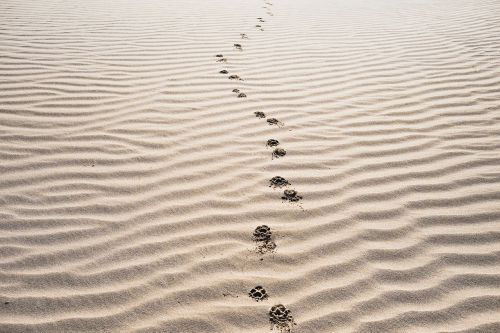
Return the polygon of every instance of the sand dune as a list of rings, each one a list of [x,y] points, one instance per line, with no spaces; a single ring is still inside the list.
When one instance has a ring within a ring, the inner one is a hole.
[[[269,308],[283,303],[295,318],[294,332],[498,333],[500,324],[500,2],[492,0],[312,1],[147,0],[67,1],[2,0],[0,12],[0,332],[149,332],[269,332]],[[258,254],[252,234],[258,225],[270,226],[276,250]],[[268,187],[273,176],[284,176],[303,198],[298,203],[281,200],[284,188]],[[267,139],[277,139],[287,155],[273,159]],[[256,286],[264,286],[269,298],[256,302],[247,293]],[[269,118],[277,118],[283,126],[268,125]],[[265,113],[266,118],[255,117],[257,110]],[[238,75],[243,80],[230,80],[228,75]]]

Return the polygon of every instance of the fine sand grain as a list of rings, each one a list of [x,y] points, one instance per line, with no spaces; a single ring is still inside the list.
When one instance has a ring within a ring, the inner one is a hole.
[[[77,333],[81,332],[152,333],[260,333],[283,328],[298,333],[500,333],[500,1],[494,0],[0,0],[0,333]]]

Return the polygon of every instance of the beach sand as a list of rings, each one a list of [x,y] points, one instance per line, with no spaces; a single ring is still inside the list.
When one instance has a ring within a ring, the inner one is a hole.
[[[295,319],[276,317],[274,323],[298,333],[346,332],[373,333],[499,333],[500,323],[500,2],[496,0],[206,0],[1,0],[0,9],[0,333],[118,332],[123,333],[255,333],[270,332],[270,308],[281,303]],[[257,285],[267,290],[259,302],[247,295]],[[291,184],[281,187],[269,187],[271,177],[282,176]],[[271,233],[255,239],[255,227],[267,225]],[[282,199],[285,189],[297,191],[298,201]],[[265,147],[268,139],[279,140],[279,146]]]

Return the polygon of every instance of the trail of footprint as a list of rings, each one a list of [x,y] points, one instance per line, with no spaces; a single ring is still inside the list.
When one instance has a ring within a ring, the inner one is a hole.
[[[269,319],[271,331],[276,328],[282,332],[290,332],[292,328],[296,324],[290,310],[280,303],[271,307],[269,311]],[[271,228],[266,225],[260,225],[253,231],[253,239],[257,244],[256,251],[261,254],[271,253],[275,251],[277,246],[273,239]],[[261,286],[256,286],[249,291],[248,295],[257,302],[267,300],[269,296],[266,290]],[[266,147],[274,148],[272,154],[272,159],[286,156],[286,149],[276,147],[281,143],[276,139],[267,139]],[[297,202],[303,198],[294,189],[285,189],[283,193],[282,200],[290,202]],[[274,176],[270,181],[270,187],[279,188],[290,186],[290,182],[281,176]],[[265,119],[269,125],[281,127],[285,125],[276,118]],[[237,94],[237,98],[246,98],[246,94],[241,92],[240,89],[236,88],[231,91]],[[271,2],[265,1],[266,6],[263,7],[268,15],[273,16],[268,6],[272,6]],[[217,62],[227,62],[227,59],[221,54],[217,54]],[[232,80],[244,81],[238,75],[232,74],[228,78]],[[257,118],[266,118],[265,113],[260,111],[254,112]],[[243,46],[237,42],[232,45],[239,51],[243,51]],[[248,36],[244,33],[240,34],[241,39],[248,39]],[[223,69],[218,73],[223,74],[230,74],[227,70]],[[265,23],[264,19],[260,17],[258,19],[259,23]],[[263,31],[262,24],[257,24],[256,27]]]
[[[292,328],[296,324],[290,310],[280,303],[271,307],[269,314],[270,328],[272,331],[275,327],[282,332],[290,332]],[[274,148],[272,154],[272,158],[279,158],[286,155],[285,149],[281,148],[276,148],[280,144],[278,140],[274,139],[268,139],[266,145],[268,147]],[[299,202],[302,198],[295,189],[285,189],[283,193],[282,200],[294,203]],[[276,176],[270,179],[270,187],[279,188],[290,186],[290,182],[281,176]],[[282,122],[275,118],[267,118],[267,124],[281,127],[285,126]],[[268,15],[273,16],[273,14],[267,6],[272,6],[272,2],[265,1],[266,6],[264,7],[267,11]],[[257,118],[266,118],[265,112],[253,112]],[[259,23],[263,23],[266,21],[260,17],[258,17]],[[256,27],[263,31],[262,25],[257,24]]]

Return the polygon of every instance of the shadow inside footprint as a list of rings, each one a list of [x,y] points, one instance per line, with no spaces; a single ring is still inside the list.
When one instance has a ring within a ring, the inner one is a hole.
[[[251,298],[258,302],[258,301],[262,301],[267,299],[268,297],[268,295],[265,289],[261,286],[256,286],[256,287],[250,290],[249,295]]]
[[[282,332],[290,332],[292,328],[296,324],[291,313],[291,311],[281,304],[277,304],[272,307],[269,312],[269,318],[272,331],[275,327]]]

